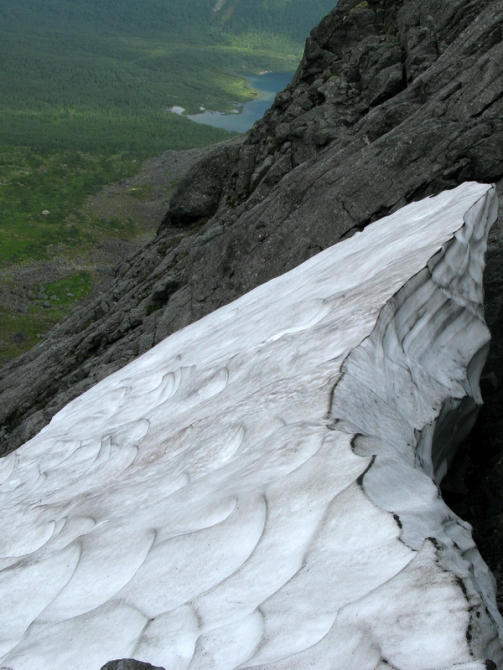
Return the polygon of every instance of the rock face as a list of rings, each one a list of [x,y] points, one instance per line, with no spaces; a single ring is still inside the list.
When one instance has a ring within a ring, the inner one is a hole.
[[[259,285],[410,202],[470,180],[496,184],[498,193],[503,196],[503,0],[341,0],[331,14],[313,31],[295,79],[246,139],[220,147],[182,181],[155,241],[119,267],[114,284],[107,293],[79,308],[30,353],[2,368],[0,380],[0,416],[4,455],[32,436],[67,402],[170,334]],[[502,247],[500,227],[495,227],[489,241],[486,288],[486,311],[494,342],[483,379],[486,404],[473,440],[473,452],[468,466],[459,466],[468,477],[503,476],[502,385],[503,376]],[[464,485],[450,484],[455,501],[480,529],[480,541],[495,571],[503,570],[503,493],[503,487],[494,483],[490,489],[483,483],[470,500],[457,500]],[[187,226],[187,237],[179,244],[173,236],[179,226]]]
[[[146,663],[132,659],[122,659],[120,660],[110,661],[103,666],[101,670],[164,670],[164,668],[159,667],[155,667],[148,663]]]
[[[456,516],[438,495],[438,487],[472,423],[481,400],[478,381],[491,337],[483,319],[482,282],[487,235],[497,215],[495,188],[469,182],[434,198],[411,204],[176,333],[69,404],[37,436],[1,461],[2,489],[0,531],[3,545],[0,575],[0,665],[17,670],[93,670],[110,658],[133,657],[104,667],[140,670],[145,662],[172,670],[203,670],[341,668],[348,670],[483,670],[503,663],[503,622],[496,605],[494,581],[473,542],[469,525]]]

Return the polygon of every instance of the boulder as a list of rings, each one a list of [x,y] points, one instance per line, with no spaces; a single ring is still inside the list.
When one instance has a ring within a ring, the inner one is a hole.
[[[158,666],[154,666],[148,663],[132,659],[123,659],[107,662],[100,670],[166,670]]]

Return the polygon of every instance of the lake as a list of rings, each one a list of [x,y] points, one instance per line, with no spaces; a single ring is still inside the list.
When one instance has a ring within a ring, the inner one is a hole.
[[[243,105],[236,105],[236,113],[225,114],[218,112],[206,111],[202,113],[188,116],[192,121],[242,133],[248,131],[257,120],[261,119],[273,103],[276,93],[282,90],[289,84],[293,77],[293,73],[279,72],[280,73],[270,72],[245,77],[251,88],[259,92],[259,97]]]

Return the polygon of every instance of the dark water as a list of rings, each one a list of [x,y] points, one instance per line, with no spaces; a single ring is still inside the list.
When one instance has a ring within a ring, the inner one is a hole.
[[[188,116],[191,120],[231,131],[245,132],[251,128],[255,122],[260,119],[273,103],[276,93],[284,89],[293,77],[292,73],[279,72],[275,73],[270,72],[260,75],[253,75],[245,77],[251,87],[260,93],[260,97],[242,105],[237,105],[236,109],[243,110],[239,113],[225,114],[207,111],[200,114]]]

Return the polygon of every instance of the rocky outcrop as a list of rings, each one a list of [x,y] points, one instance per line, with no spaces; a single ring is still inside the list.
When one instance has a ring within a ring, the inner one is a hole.
[[[218,148],[181,183],[156,239],[118,268],[115,280],[108,292],[83,305],[29,353],[2,368],[0,382],[0,419],[2,423],[2,453],[6,454],[37,432],[57,410],[71,399],[170,334],[273,277],[287,271],[313,255],[407,203],[468,181],[496,182],[498,191],[503,196],[503,0],[371,0],[342,0],[309,37],[303,59],[291,85],[278,96],[273,107],[246,138]],[[493,468],[501,455],[501,382],[503,378],[501,288],[501,230],[496,226],[488,243],[486,315],[495,340],[484,376],[486,405],[477,435]],[[489,501],[493,519],[483,532],[503,535],[498,516],[503,508],[503,498]],[[489,507],[485,491],[467,506],[468,515]],[[173,234],[188,225],[186,236],[180,243]],[[469,475],[482,464],[463,467]]]
[[[202,225],[216,213],[238,157],[238,150],[236,146],[224,144],[219,151],[213,153],[203,160],[185,175],[179,187],[171,199],[169,209],[162,223],[163,228],[171,226],[188,226],[195,223]]]
[[[107,662],[100,670],[164,670],[164,668],[159,667],[155,667],[151,664],[139,661],[132,659],[123,659]]]
[[[478,381],[490,336],[482,314],[482,281],[487,234],[498,213],[494,187],[468,182],[451,191],[413,203],[174,334],[67,405],[38,435],[0,462],[0,602],[0,666],[14,670],[98,670],[108,658],[137,657],[108,664],[105,670],[149,670],[145,663],[169,670],[299,670],[329,668],[340,670],[486,670],[503,664],[503,620],[496,605],[494,580],[473,543],[470,526],[450,510],[437,491],[481,403]]]

